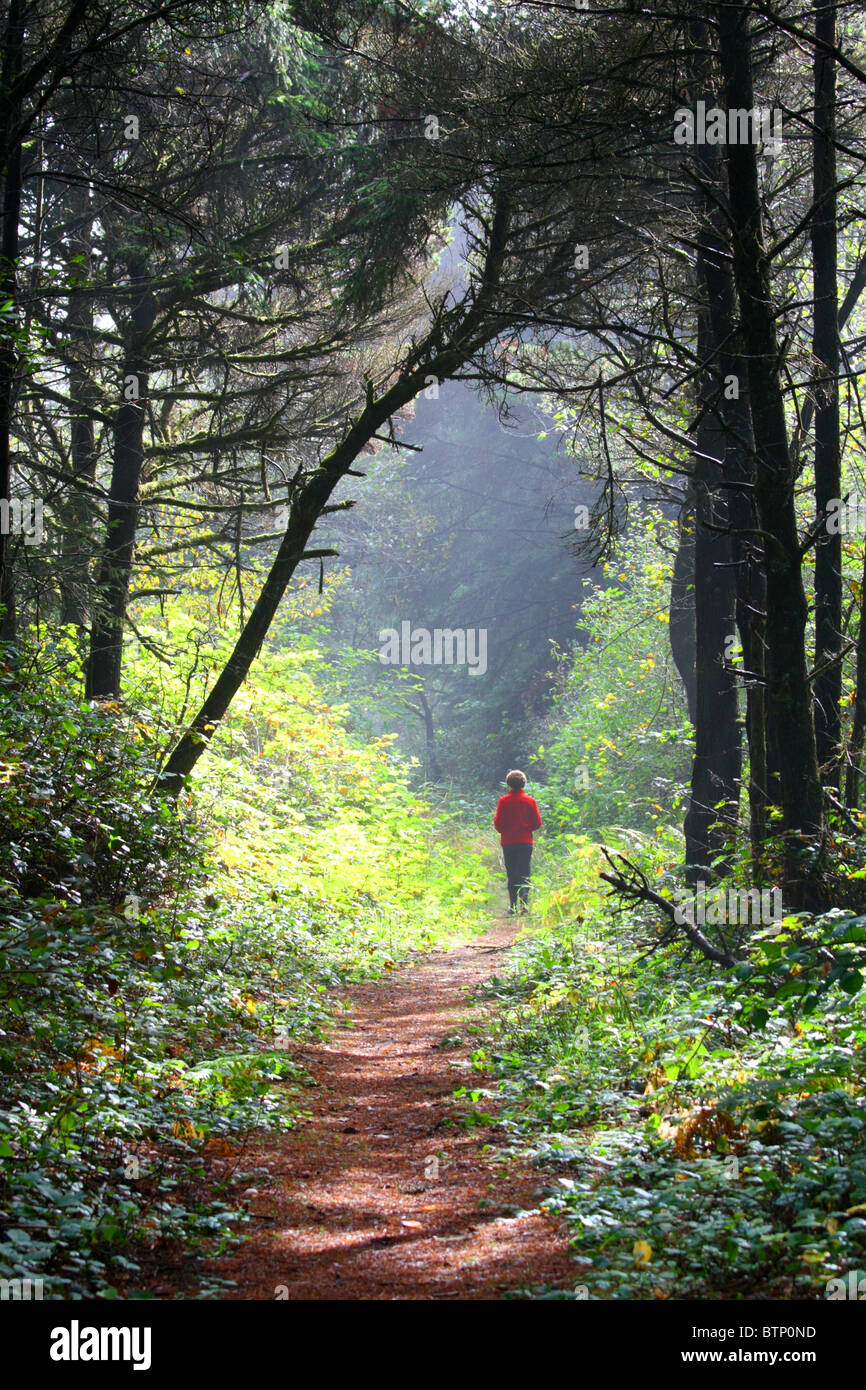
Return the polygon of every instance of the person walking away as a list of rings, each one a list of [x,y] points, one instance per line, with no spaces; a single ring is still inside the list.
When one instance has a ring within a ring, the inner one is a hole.
[[[494,828],[499,831],[506,870],[510,903],[509,914],[526,913],[529,909],[529,890],[533,841],[533,831],[541,827],[542,821],[535,799],[524,791],[527,779],[522,771],[515,769],[508,773],[505,780],[510,791],[499,798],[493,822]]]

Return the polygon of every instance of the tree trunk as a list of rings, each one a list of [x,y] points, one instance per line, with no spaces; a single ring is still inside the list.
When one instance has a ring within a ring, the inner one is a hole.
[[[0,94],[2,98],[2,120],[0,124],[0,150],[2,154],[2,226],[0,230],[0,303],[10,306],[0,317],[0,500],[8,502],[11,495],[12,464],[11,447],[13,414],[19,365],[19,350],[16,334],[19,327],[17,270],[22,183],[22,151],[20,139],[8,140],[20,116],[20,103],[9,103],[7,95],[20,73],[23,60],[24,20],[22,0],[10,0],[0,72]],[[9,537],[0,529],[0,640],[14,640],[16,630],[14,592]]]
[[[813,350],[820,374],[816,383],[815,435],[815,496],[817,521],[826,520],[829,500],[841,497],[838,378],[840,357],[837,323],[837,239],[835,129],[836,73],[834,56],[816,45],[814,57],[813,209],[811,232],[813,275]],[[817,757],[825,784],[838,787],[839,773],[842,619],[842,538],[839,529],[831,535],[824,524],[819,530],[815,550],[815,667],[814,690]],[[831,3],[816,9],[815,34],[819,43],[835,46],[835,5]]]
[[[749,764],[749,785],[750,841],[756,883],[762,883],[763,844],[767,835],[767,815],[770,802],[770,787],[766,732],[765,608],[766,602],[766,585],[763,570],[755,557],[743,554],[735,539],[735,554],[739,548],[741,568],[737,576],[737,624],[740,635],[746,684],[746,727]]]
[[[725,473],[729,444],[719,367],[720,340],[717,335],[711,307],[724,253],[717,203],[711,198],[723,179],[723,167],[714,146],[696,146],[695,169],[707,192],[699,198],[696,270],[698,309],[697,357],[699,362],[697,448],[694,463],[695,528],[694,581],[696,667],[695,744],[690,801],[684,824],[686,863],[691,881],[714,870],[713,862],[732,848],[738,821],[741,768],[741,731],[738,719],[737,675],[730,657],[730,644],[735,635],[736,585]],[[692,31],[697,49],[694,62],[697,89],[707,95],[707,37],[704,25],[694,25]]]
[[[850,810],[859,807],[859,788],[864,740],[866,732],[866,619],[866,610],[861,597],[860,622],[856,653],[856,682],[854,712],[848,752],[848,762],[846,772],[846,804]],[[861,595],[866,594],[866,549],[864,555],[861,585]]]
[[[705,262],[709,315],[714,340],[718,347],[716,362],[718,377],[716,413],[726,441],[724,472],[736,598],[735,611],[743,658],[741,678],[746,689],[746,726],[749,766],[750,841],[756,881],[761,880],[762,844],[766,836],[768,792],[765,717],[765,640],[766,588],[763,559],[753,501],[755,473],[754,443],[748,400],[747,371],[737,330],[737,305],[731,260],[729,231],[713,209],[714,237],[706,239]],[[727,192],[722,162],[713,168],[720,188]]]
[[[95,415],[99,397],[92,379],[93,345],[93,300],[89,289],[74,288],[70,291],[66,327],[69,343],[69,394],[72,405],[70,424],[71,479],[69,494],[55,507],[61,531],[61,551],[58,580],[61,594],[61,622],[84,629],[88,618],[89,565],[92,558],[93,508],[87,493],[79,484],[94,484],[96,473]],[[89,281],[92,273],[92,220],[87,217],[89,198],[87,188],[70,189],[71,217],[76,230],[69,240],[69,256],[84,257],[74,272]]]
[[[435,729],[432,712],[425,691],[422,687],[418,692],[421,713],[424,721],[426,749],[427,771],[429,780],[436,782],[441,781],[443,776],[437,753],[435,737]]]
[[[686,861],[692,879],[711,874],[711,861],[727,849],[736,830],[740,784],[741,760],[736,677],[731,663],[725,659],[726,644],[735,631],[735,588],[726,499],[721,483],[725,441],[717,422],[708,414],[697,431],[698,452],[695,463],[695,620],[696,656],[695,753],[692,772],[690,801],[685,820]],[[707,331],[699,333],[699,341],[706,347]]]
[[[805,647],[807,614],[794,500],[795,478],[787,440],[783,398],[779,378],[780,352],[776,332],[768,262],[764,247],[755,145],[730,143],[725,147],[733,230],[734,272],[739,301],[743,348],[748,368],[749,399],[756,453],[755,494],[760,525],[764,536],[767,591],[766,645],[767,651],[767,715],[784,751],[781,769],[781,795],[786,846],[786,883],[791,907],[817,910],[826,903],[819,875],[823,843],[823,811]],[[754,109],[749,8],[742,0],[717,7],[721,60],[728,109]]]
[[[138,518],[138,498],[144,458],[143,441],[148,383],[146,341],[156,318],[156,300],[148,287],[133,307],[123,373],[124,390],[136,393],[134,399],[125,399],[118,410],[114,427],[114,454],[106,533],[98,576],[96,609],[92,623],[86,689],[87,699],[114,699],[120,695],[124,630]],[[138,278],[145,278],[139,267]]]

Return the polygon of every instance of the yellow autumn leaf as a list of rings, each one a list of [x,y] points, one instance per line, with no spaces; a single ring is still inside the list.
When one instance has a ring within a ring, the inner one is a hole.
[[[647,1264],[651,1261],[652,1255],[652,1248],[649,1242],[640,1240],[634,1242],[633,1249],[633,1254],[638,1264]]]

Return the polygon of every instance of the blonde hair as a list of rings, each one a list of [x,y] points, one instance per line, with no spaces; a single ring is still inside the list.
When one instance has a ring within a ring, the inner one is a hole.
[[[525,787],[527,780],[526,776],[520,769],[515,769],[508,772],[505,780],[507,785],[513,790],[521,790]]]

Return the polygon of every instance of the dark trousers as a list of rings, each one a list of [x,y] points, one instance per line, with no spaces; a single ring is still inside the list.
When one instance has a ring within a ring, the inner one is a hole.
[[[520,844],[502,845],[507,876],[510,904],[512,908],[516,907],[519,900],[524,911],[528,909],[529,885],[531,868],[532,844]]]

